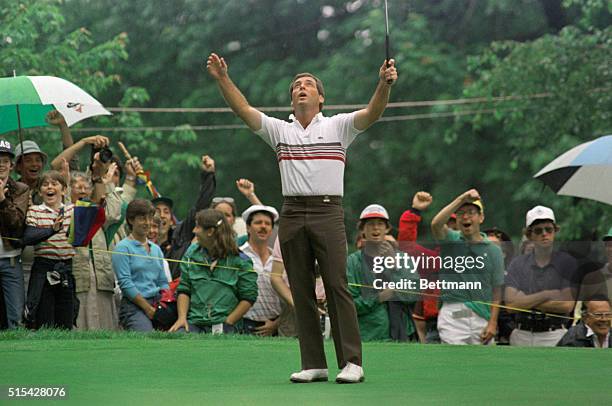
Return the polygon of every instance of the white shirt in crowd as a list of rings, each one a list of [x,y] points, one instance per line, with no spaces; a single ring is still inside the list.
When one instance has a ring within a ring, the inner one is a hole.
[[[261,259],[250,246],[248,241],[240,247],[240,250],[250,257],[253,263],[254,270],[258,273],[257,283],[258,287],[258,296],[256,301],[244,316],[246,318],[257,321],[264,321],[274,319],[280,315],[281,309],[280,300],[277,293],[273,288],[270,281],[273,261],[272,250],[268,247],[270,254],[265,264],[262,263]]]

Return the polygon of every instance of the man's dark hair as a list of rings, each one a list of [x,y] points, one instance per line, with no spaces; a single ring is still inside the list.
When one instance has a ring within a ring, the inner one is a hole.
[[[247,226],[250,226],[252,222],[255,215],[258,214],[263,214],[268,216],[269,217],[272,224],[273,226],[274,224],[274,216],[269,211],[263,210],[259,210],[261,211],[256,211],[250,214],[248,217],[246,222]]]
[[[308,72],[305,72],[295,75],[290,84],[289,90],[290,100],[291,100],[294,82],[298,79],[304,77],[310,77],[314,79],[315,81],[318,93],[324,97],[325,96],[324,89],[322,82],[319,78],[312,74]],[[319,103],[319,110],[322,111],[323,107],[323,103]]]

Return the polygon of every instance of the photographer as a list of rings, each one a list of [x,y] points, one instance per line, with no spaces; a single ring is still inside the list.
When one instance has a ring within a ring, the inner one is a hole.
[[[76,248],[76,254],[73,260],[73,271],[76,293],[80,306],[77,321],[77,328],[81,330],[94,330],[98,329],[113,330],[117,329],[117,312],[114,301],[115,276],[112,267],[111,256],[106,253],[108,246],[105,236],[105,232],[111,224],[116,223],[121,218],[121,207],[113,203],[109,195],[114,189],[108,187],[116,170],[116,162],[101,163],[100,154],[96,152],[92,166],[92,175],[81,172],[72,172],[70,184],[71,188],[71,200],[74,205],[79,200],[93,200],[96,204],[107,200],[112,204],[105,204],[105,222],[102,228],[98,229],[88,245]],[[102,182],[92,183],[92,179],[102,179]]]
[[[103,181],[102,175],[107,172],[102,168],[98,174],[95,165],[91,166],[92,173],[92,182],[94,186],[94,201],[104,196],[107,207],[107,217],[118,218],[113,223],[104,228],[109,248],[114,247],[117,243],[127,236],[128,232],[125,228],[125,213],[127,206],[136,196],[136,175],[143,170],[137,157],[127,160],[124,168],[118,157],[114,155],[109,147],[110,141],[106,136],[96,135],[81,139],[67,148],[52,161],[51,165],[53,169],[60,170],[63,160],[72,162],[81,150],[89,145],[92,150],[92,163],[96,150],[99,154],[100,164],[106,167],[112,163],[116,164],[113,174],[107,181]],[[119,186],[124,171],[125,169],[125,177],[123,185]]]
[[[51,163],[52,169],[61,171],[63,159],[69,162],[73,161],[79,152],[84,148],[89,145],[92,147],[92,151],[109,151],[101,156],[102,161],[108,162],[103,158],[107,158],[110,151],[108,148],[110,142],[107,137],[100,135],[96,135],[92,136],[86,137],[74,143],[62,151]]]

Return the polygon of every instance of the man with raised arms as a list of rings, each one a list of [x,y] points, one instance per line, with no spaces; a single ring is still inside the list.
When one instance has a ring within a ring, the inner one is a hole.
[[[295,76],[289,88],[293,113],[289,122],[269,117],[251,106],[228,75],[228,63],[213,52],[207,59],[207,70],[216,81],[221,93],[232,110],[258,135],[275,150],[280,170],[284,202],[280,219],[279,238],[295,306],[302,370],[291,375],[291,381],[302,383],[328,380],[328,373],[315,296],[315,258],[318,262],[325,287],[338,365],[342,369],[335,380],[340,383],[354,383],[363,381],[361,345],[355,307],[347,288],[346,269],[347,248],[342,206],[343,180],[347,148],[359,133],[366,129],[380,118],[388,102],[391,85],[398,79],[394,60],[385,61],[378,72],[378,85],[366,108],[350,113],[324,117],[321,112],[325,96],[322,82],[311,73],[302,73]]]

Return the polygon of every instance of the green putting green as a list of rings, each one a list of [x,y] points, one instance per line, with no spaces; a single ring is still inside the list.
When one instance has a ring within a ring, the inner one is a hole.
[[[467,347],[389,343],[364,343],[365,384],[339,385],[334,383],[290,384],[288,375],[299,368],[298,342],[288,339],[261,339],[248,337],[151,334],[146,336],[129,333],[69,333],[49,331],[35,333],[0,333],[0,386],[68,386],[69,398],[55,401],[59,405],[122,404],[128,405],[255,404],[442,404],[446,405],[537,404],[609,404],[612,398],[612,351],[586,349],[556,348]],[[337,371],[332,343],[327,341],[326,346],[332,380]]]

